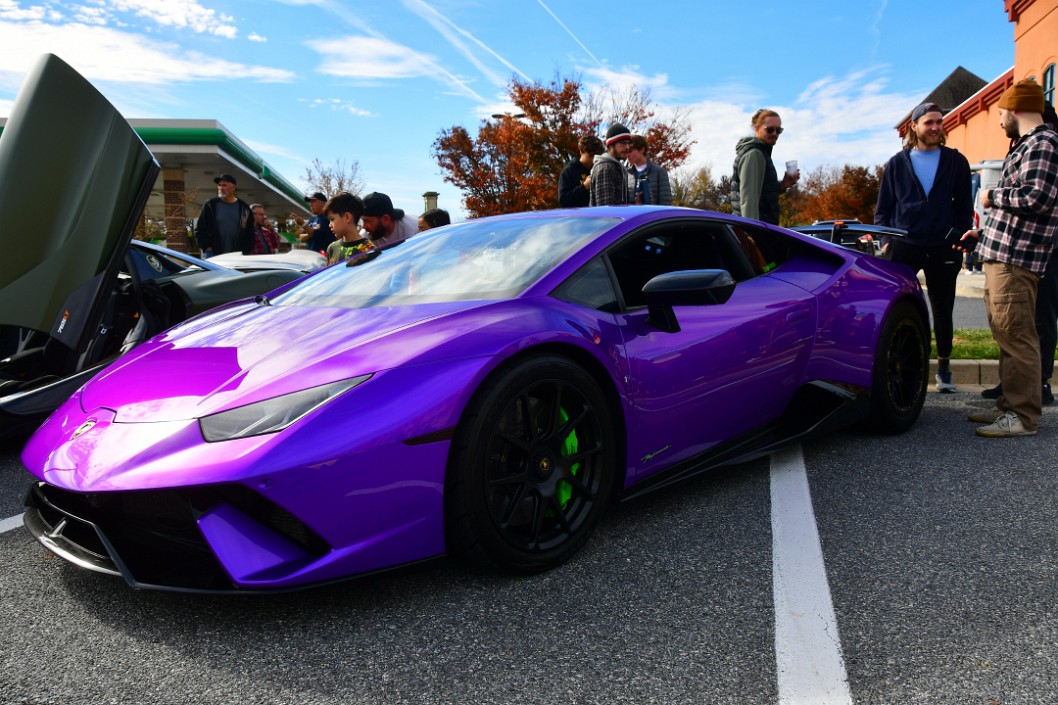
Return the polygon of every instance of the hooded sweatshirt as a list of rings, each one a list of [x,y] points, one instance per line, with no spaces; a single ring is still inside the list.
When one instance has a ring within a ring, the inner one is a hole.
[[[755,136],[749,136],[740,139],[736,145],[736,157],[733,168],[731,199],[732,213],[774,224],[779,224],[779,198],[781,190],[776,171],[772,162],[772,147]]]

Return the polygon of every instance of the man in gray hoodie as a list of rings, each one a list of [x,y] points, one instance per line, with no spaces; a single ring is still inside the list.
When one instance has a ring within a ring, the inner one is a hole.
[[[771,157],[773,148],[783,130],[778,112],[760,108],[752,117],[751,122],[755,136],[741,138],[736,146],[736,157],[733,169],[731,199],[732,213],[777,225],[780,221],[779,197],[783,191],[795,184],[799,178],[799,172],[787,173],[779,180]]]

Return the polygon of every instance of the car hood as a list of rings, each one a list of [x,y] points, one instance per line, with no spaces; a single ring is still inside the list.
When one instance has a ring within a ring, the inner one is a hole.
[[[516,301],[478,302],[355,309],[296,307],[242,304],[211,312],[175,328],[128,353],[82,388],[81,407],[87,414],[103,408],[114,410],[116,422],[152,422],[186,420],[323,384],[401,366],[488,353],[487,346],[467,342],[466,333],[486,327],[502,330],[493,339],[508,342],[516,331],[524,330],[526,319]]]
[[[274,269],[288,269],[307,273],[312,272],[327,266],[327,258],[315,251],[297,249],[281,253],[250,255],[245,255],[240,252],[232,252],[214,256],[210,259],[212,263],[239,270],[248,271]]]
[[[113,106],[80,75],[54,55],[44,55],[29,72],[0,137],[0,211],[7,221],[0,233],[0,247],[5,254],[0,263],[0,323],[47,332],[71,348],[80,349],[93,334],[104,303],[102,297],[116,273],[159,169],[150,151]]]

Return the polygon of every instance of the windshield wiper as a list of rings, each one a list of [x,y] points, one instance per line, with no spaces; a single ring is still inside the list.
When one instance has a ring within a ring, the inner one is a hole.
[[[266,305],[270,306],[271,304],[270,300],[267,295],[263,294],[258,294],[260,295],[255,296],[255,302],[260,305]]]

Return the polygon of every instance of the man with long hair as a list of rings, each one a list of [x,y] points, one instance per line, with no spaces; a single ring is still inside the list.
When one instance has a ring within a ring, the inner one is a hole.
[[[961,268],[961,255],[945,238],[953,228],[962,234],[973,226],[973,213],[971,175],[967,159],[956,150],[946,147],[942,111],[935,103],[924,103],[914,108],[904,148],[890,159],[884,167],[874,220],[876,224],[900,228],[907,231],[907,237],[883,242],[883,249],[890,260],[910,266],[916,273],[924,272],[933,320],[933,330],[938,354],[937,391],[944,393],[956,392],[949,363],[952,348],[954,307],[957,277]]]

